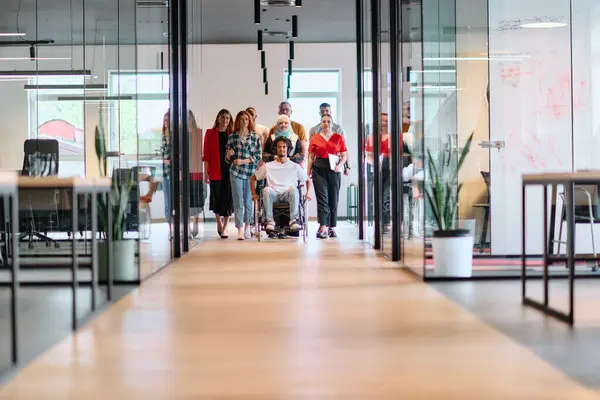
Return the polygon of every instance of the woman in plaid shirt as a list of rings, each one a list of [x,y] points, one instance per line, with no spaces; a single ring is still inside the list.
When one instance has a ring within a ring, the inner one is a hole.
[[[253,210],[252,195],[250,187],[250,179],[255,172],[258,164],[262,157],[262,149],[261,138],[255,132],[253,120],[248,112],[244,111],[240,111],[236,117],[234,125],[234,132],[229,138],[227,144],[227,154],[226,161],[231,164],[230,171],[231,186],[235,218],[235,224],[238,229],[238,241],[251,238],[250,229],[250,224]]]

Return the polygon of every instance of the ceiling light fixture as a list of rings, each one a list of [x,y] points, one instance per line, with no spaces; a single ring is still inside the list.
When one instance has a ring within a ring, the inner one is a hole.
[[[267,75],[267,68],[264,68],[263,71],[263,83],[267,83],[268,82]]]
[[[260,0],[254,0],[254,22],[257,26],[258,25],[261,23],[261,4]]]
[[[295,2],[295,6],[298,8],[302,7],[302,0],[296,0]]]
[[[69,57],[32,57],[34,58],[26,57],[0,57],[0,61],[15,61],[36,60],[44,61],[65,60],[71,60],[71,58]]]
[[[0,37],[21,37],[27,35],[24,33],[20,33],[16,32],[18,33],[0,33]]]
[[[298,0],[260,0],[260,4],[266,6],[277,6],[292,7],[297,6],[298,2]],[[300,0],[300,4],[302,3]]]
[[[292,37],[294,38],[298,38],[298,17],[297,15],[293,15],[292,18]]]
[[[35,78],[39,76],[80,76],[88,78],[92,77],[91,76],[91,70],[9,70],[5,71],[0,71],[0,78]]]
[[[292,61],[295,57],[294,41],[290,41],[289,44],[289,59],[292,59]]]
[[[264,69],[266,68],[266,53],[263,49],[263,51],[261,51],[261,68]]]
[[[534,29],[547,28],[556,28],[563,27],[567,26],[567,24],[562,22],[535,22],[531,23],[525,23],[520,26],[523,28],[530,28]]]
[[[292,60],[290,59],[288,59],[288,75],[292,75]]]
[[[268,82],[265,82],[265,95],[268,95]]]
[[[263,32],[262,30],[258,30],[257,32],[258,38],[258,50],[261,51],[263,50]]]

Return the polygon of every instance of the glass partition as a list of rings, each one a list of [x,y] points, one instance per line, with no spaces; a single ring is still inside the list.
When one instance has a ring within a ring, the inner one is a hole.
[[[364,215],[366,219],[365,230],[365,240],[373,246],[375,239],[375,210],[374,210],[376,198],[374,191],[374,169],[373,165],[374,161],[373,144],[374,137],[373,126],[373,80],[372,59],[372,26],[371,19],[372,17],[370,0],[363,0],[363,63],[362,67],[363,75],[363,118],[364,130],[363,135],[365,148],[363,165],[365,166],[365,180],[365,199],[364,203],[366,208]]]

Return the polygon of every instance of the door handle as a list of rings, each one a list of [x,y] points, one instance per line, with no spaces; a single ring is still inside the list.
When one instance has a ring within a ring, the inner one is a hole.
[[[507,146],[504,140],[499,140],[497,141],[482,141],[478,143],[479,147],[483,148],[487,148],[490,149],[495,148],[499,151]]]

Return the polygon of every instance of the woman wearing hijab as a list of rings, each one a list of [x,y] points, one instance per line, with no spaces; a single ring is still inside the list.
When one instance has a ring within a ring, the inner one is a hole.
[[[302,150],[302,146],[300,142],[299,137],[292,129],[288,115],[280,115],[277,120],[275,127],[274,133],[268,137],[265,143],[263,153],[263,162],[269,162],[274,160],[274,153],[277,153],[273,147],[274,142],[277,137],[284,137],[290,140],[292,144],[288,155],[291,160],[299,164],[303,163],[304,157]]]

